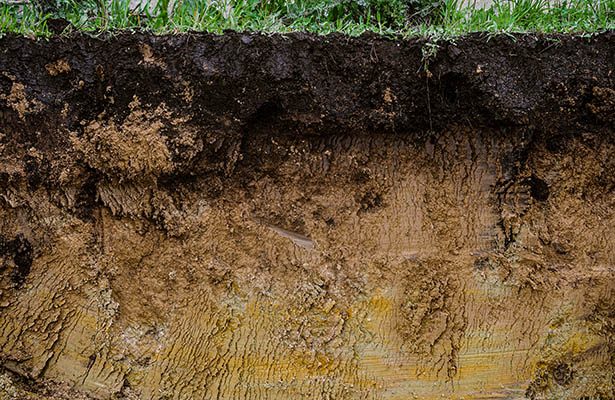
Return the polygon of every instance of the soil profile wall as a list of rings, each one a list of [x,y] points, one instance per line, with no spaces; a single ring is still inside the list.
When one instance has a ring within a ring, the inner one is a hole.
[[[450,41],[392,40],[372,35],[358,37],[224,33],[157,36],[138,34],[101,39],[78,37],[36,42],[8,35],[0,40],[0,361],[0,390],[14,398],[168,399],[550,399],[615,398],[615,174],[615,34],[607,33],[590,37],[519,35],[515,37],[472,35]]]

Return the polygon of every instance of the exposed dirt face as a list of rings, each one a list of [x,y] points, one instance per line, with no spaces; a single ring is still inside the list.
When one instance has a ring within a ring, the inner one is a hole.
[[[122,36],[105,41],[88,38],[55,39],[43,44],[9,36],[0,40],[0,322],[1,390],[16,398],[27,396],[162,399],[240,398],[285,399],[529,398],[536,399],[614,398],[615,266],[615,157],[615,35],[610,33],[590,38],[520,36],[516,38],[471,36],[434,46],[421,41],[392,41],[368,35],[356,39],[297,34],[268,36],[229,33],[224,35]]]

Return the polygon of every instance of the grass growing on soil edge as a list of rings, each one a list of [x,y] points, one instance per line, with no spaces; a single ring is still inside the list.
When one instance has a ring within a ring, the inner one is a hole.
[[[144,0],[137,6],[131,6],[130,0],[0,0],[0,35],[14,33],[31,37],[45,37],[55,34],[69,35],[75,32],[85,32],[93,35],[140,30],[148,30],[157,33],[175,33],[191,31],[204,31],[220,33],[226,30],[263,32],[267,33],[301,31],[323,34],[339,32],[355,36],[368,31],[386,35],[408,37],[419,36],[431,38],[449,37],[477,31],[500,33],[542,32],[591,33],[615,29],[615,0],[561,0],[550,4],[545,0],[501,0],[489,8],[483,9],[459,0],[186,0],[160,0],[156,3]]]

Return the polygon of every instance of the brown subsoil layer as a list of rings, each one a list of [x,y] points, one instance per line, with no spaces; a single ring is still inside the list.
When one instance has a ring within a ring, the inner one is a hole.
[[[392,40],[372,35],[350,38],[339,35],[188,34],[171,36],[123,35],[102,40],[89,37],[57,38],[38,42],[6,35],[0,43],[0,398],[65,399],[615,399],[615,32],[590,37],[526,35],[471,35],[450,41]]]

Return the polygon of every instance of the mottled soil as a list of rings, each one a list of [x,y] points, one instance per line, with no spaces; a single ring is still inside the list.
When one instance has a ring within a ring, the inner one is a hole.
[[[368,34],[360,37],[226,33],[167,36],[129,35],[103,39],[79,37],[38,42],[7,36],[0,41],[0,398],[67,399],[615,399],[615,33],[593,36],[469,36],[435,45],[421,40],[390,40]]]

